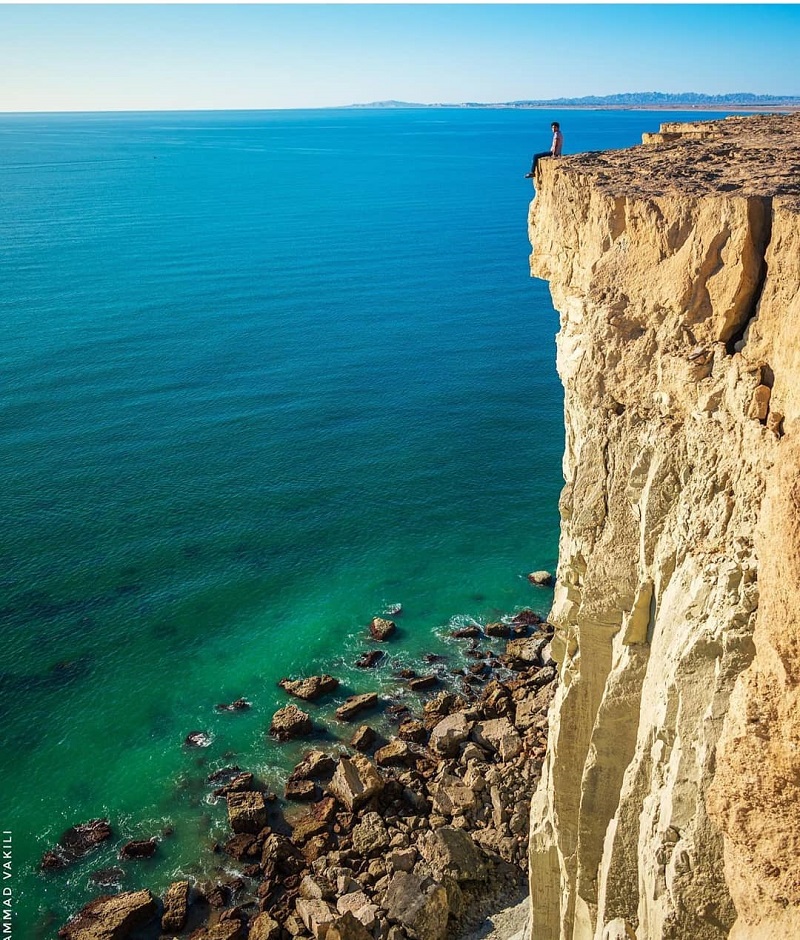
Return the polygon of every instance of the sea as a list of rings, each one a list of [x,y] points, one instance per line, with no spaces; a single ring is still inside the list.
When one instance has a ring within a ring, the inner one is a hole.
[[[526,217],[533,190],[527,172],[532,152],[549,148],[551,120],[561,120],[565,153],[630,146],[662,121],[721,116],[694,112],[486,110],[450,109],[0,115],[0,408],[2,523],[0,546],[0,722],[2,774],[0,829],[17,938],[50,938],[71,914],[98,893],[147,886],[157,893],[177,877],[214,878],[224,864],[212,846],[227,837],[224,804],[211,796],[208,774],[232,763],[252,771],[280,794],[282,777],[309,744],[278,744],[267,733],[272,713],[288,701],[277,680],[328,671],[342,681],[337,694],[310,706],[318,745],[335,750],[353,730],[332,720],[332,710],[348,693],[372,690],[419,705],[396,678],[398,668],[419,668],[424,654],[437,654],[444,684],[463,663],[463,645],[449,637],[454,627],[499,619],[527,606],[546,616],[552,593],[528,583],[528,571],[556,568],[564,400],[554,364],[558,320],[545,283],[529,277]],[[115,838],[62,872],[41,872],[38,861],[68,827],[97,817],[110,820]],[[380,667],[356,669],[371,618],[397,605],[397,632]],[[158,837],[154,859],[119,862],[122,841]],[[253,707],[237,713],[215,708],[241,696]],[[185,738],[204,731],[208,747],[188,747]]]

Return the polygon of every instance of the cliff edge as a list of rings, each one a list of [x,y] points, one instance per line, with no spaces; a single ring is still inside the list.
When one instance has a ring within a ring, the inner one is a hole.
[[[782,938],[800,936],[800,426],[800,115],[727,118],[716,122],[664,126],[637,148],[541,161],[529,217],[533,275],[547,279],[561,319],[557,362],[565,388],[566,441],[558,581],[551,619],[557,626],[555,649],[562,680],[553,706],[545,768],[532,805],[530,878],[533,939]]]

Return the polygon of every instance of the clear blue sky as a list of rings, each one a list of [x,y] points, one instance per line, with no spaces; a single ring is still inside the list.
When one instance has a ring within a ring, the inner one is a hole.
[[[421,102],[497,101],[636,91],[750,92],[800,95],[800,6],[734,5],[322,5],[290,4],[250,6],[0,5],[0,111],[319,107],[393,98]]]

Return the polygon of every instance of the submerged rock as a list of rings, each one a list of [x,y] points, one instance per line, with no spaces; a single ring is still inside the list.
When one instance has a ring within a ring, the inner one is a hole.
[[[377,693],[371,692],[362,694],[350,696],[336,711],[336,716],[339,720],[348,721],[361,712],[374,707],[378,704],[378,697]]]
[[[188,734],[184,740],[184,746],[191,747],[204,748],[209,746],[213,742],[213,737],[210,732],[204,731],[193,731]]]
[[[146,840],[132,840],[123,845],[119,852],[120,859],[139,859],[152,857],[156,853],[157,847],[157,841],[154,839]]]

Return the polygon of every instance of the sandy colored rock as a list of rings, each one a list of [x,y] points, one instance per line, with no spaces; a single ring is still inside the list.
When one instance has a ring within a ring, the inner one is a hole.
[[[78,914],[59,930],[58,935],[63,940],[125,940],[135,928],[143,926],[155,918],[157,911],[156,901],[148,890],[128,892],[110,896],[102,896],[85,905]]]
[[[180,931],[187,920],[190,886],[188,881],[179,881],[171,884],[163,896],[163,911],[161,923],[163,932]]]
[[[296,911],[308,931],[314,936],[315,940],[324,940],[330,925],[336,918],[336,913],[327,902],[320,900],[299,899],[296,903]]]
[[[309,714],[300,710],[297,706],[290,704],[278,710],[273,716],[269,731],[270,735],[281,741],[287,741],[295,738],[304,737],[312,733],[313,727]]]
[[[336,690],[339,685],[339,680],[327,674],[296,680],[291,680],[287,678],[281,679],[278,684],[282,688],[289,694],[306,701],[313,701]]]
[[[352,720],[360,712],[374,708],[378,703],[378,696],[376,692],[358,694],[348,697],[345,701],[336,711],[336,716],[339,720],[346,721]]]
[[[280,940],[281,934],[281,929],[280,924],[276,921],[265,911],[256,915],[251,923],[248,935],[248,940]]]
[[[370,624],[370,632],[373,639],[380,641],[385,641],[396,632],[396,624],[391,620],[379,617],[374,617]]]
[[[800,736],[795,689],[800,672],[797,418],[800,414],[800,348],[796,326],[800,312],[800,116],[733,117],[707,125],[671,126],[645,146],[541,162],[530,217],[533,274],[547,279],[560,319],[556,363],[565,388],[566,441],[558,575],[550,620],[558,627],[550,651],[560,670],[542,779],[531,806],[532,936],[567,940],[769,938],[800,936],[800,826],[796,812],[800,793],[789,770]],[[764,425],[772,411],[781,416],[780,434]]]
[[[399,922],[415,940],[444,940],[449,913],[447,893],[444,887],[430,879],[424,880],[413,874],[401,872],[392,877],[386,894],[385,906],[391,918]]]
[[[360,754],[356,754],[349,758],[344,756],[340,759],[332,779],[328,787],[331,794],[343,804],[350,811],[357,809],[382,790],[384,784],[383,779],[377,769],[367,758]]]
[[[228,794],[227,799],[228,816],[231,827],[235,833],[257,833],[267,825],[267,809],[264,795],[257,791],[239,791]]]
[[[432,750],[444,757],[453,757],[458,754],[460,745],[468,739],[473,723],[466,716],[466,711],[457,711],[438,722],[430,733],[429,745]]]

